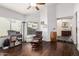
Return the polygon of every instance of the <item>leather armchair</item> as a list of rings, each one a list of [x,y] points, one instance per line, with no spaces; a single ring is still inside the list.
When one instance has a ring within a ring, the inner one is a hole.
[[[31,41],[32,47],[32,48],[36,48],[40,46],[42,42],[42,31],[36,31],[36,34],[33,38],[32,43]]]
[[[37,40],[39,44],[40,43],[42,42],[42,31],[36,31],[36,36],[33,37],[34,42],[36,40]]]

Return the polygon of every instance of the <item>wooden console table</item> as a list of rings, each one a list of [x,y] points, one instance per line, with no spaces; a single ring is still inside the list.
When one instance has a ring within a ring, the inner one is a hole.
[[[71,31],[62,31],[62,36],[71,36]]]

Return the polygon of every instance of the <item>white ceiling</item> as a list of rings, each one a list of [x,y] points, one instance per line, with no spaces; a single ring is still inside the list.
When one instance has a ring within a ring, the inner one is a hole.
[[[25,3],[27,4],[21,3],[1,3],[0,6],[2,6],[9,9],[17,12],[23,14],[28,14],[36,12],[39,12],[33,7],[29,9],[27,9],[29,5],[30,7],[30,3]],[[39,6],[40,9],[42,6]]]

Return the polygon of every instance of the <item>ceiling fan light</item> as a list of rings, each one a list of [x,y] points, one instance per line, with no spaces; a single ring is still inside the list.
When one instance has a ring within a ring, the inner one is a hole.
[[[36,6],[36,3],[31,3],[31,6]]]

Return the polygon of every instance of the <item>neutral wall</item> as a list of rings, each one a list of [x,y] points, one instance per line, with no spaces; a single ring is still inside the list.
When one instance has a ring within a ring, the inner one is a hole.
[[[18,13],[8,9],[1,6],[0,7],[0,16],[3,17],[11,18],[12,20],[12,18],[15,19],[13,18],[23,20],[24,19],[22,14]]]
[[[74,13],[73,13],[73,20],[72,21],[73,22],[73,25],[72,26],[74,27],[72,28],[73,30],[72,30],[72,34],[73,34],[73,41],[74,41],[74,44],[78,43],[77,45],[77,49],[79,50],[79,31],[77,26],[77,29],[78,30],[76,34],[76,19],[78,24],[79,23],[79,4],[78,3],[74,4]],[[77,16],[76,16],[76,13],[77,13]],[[76,37],[77,37],[77,38]],[[77,40],[76,40],[77,39]]]
[[[45,41],[49,40],[46,38],[48,38],[48,34],[47,30],[48,32],[47,27],[47,23],[48,25],[47,20],[47,7],[46,6],[48,5],[43,6],[43,7],[40,11],[40,22],[43,21],[44,21],[44,24],[46,25],[41,25],[41,22],[40,25],[40,29],[42,32],[43,40]]]
[[[56,17],[58,18],[63,17],[72,16],[73,14],[73,6],[74,8],[73,3],[58,3],[56,6]]]
[[[75,13],[74,13],[72,21],[72,27],[73,25],[72,30],[72,38],[75,45],[76,43],[76,35],[77,37],[76,28],[76,17]]]
[[[56,13],[56,4],[50,3],[48,3],[47,6],[47,13],[48,25],[48,41],[50,41],[50,33],[53,32],[57,32],[57,26]]]

